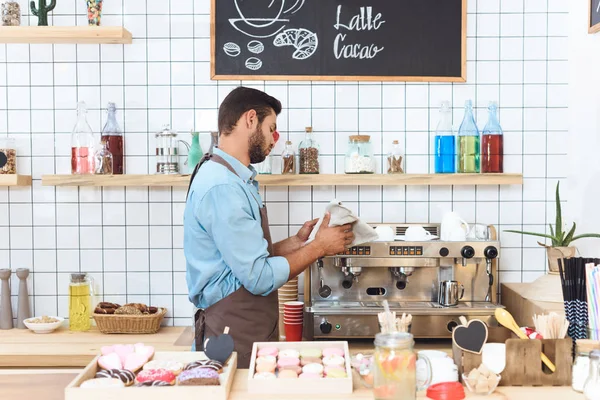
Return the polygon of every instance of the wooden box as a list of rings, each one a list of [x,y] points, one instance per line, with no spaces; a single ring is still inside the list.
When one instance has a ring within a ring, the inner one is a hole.
[[[566,386],[571,385],[572,377],[572,340],[569,338],[560,340],[552,339],[537,340],[531,339],[509,339],[505,341],[506,347],[506,366],[501,375],[499,386]],[[481,364],[481,355],[466,352],[462,352],[458,371],[467,373]],[[542,351],[554,364],[557,370],[553,373],[544,366],[541,360]]]
[[[283,396],[289,394],[313,394],[317,395],[338,394],[351,394],[353,390],[352,372],[351,368],[348,342],[344,341],[333,341],[317,342],[304,341],[300,342],[254,342],[248,376],[248,393],[274,394]],[[318,348],[322,349],[327,348],[336,347],[344,349],[345,359],[346,378],[287,379],[260,380],[254,379],[255,363],[258,351],[265,347],[275,347],[280,350],[287,349],[294,349],[300,351],[305,348]]]
[[[166,399],[189,400],[207,399],[216,400],[226,400],[229,395],[237,367],[237,354],[234,352],[226,364],[220,377],[220,386],[185,386],[139,387],[132,386],[121,388],[108,388],[102,389],[80,388],[81,383],[94,377],[98,369],[98,356],[65,388],[65,400],[161,400]],[[203,352],[156,352],[152,360],[169,360],[178,361],[186,364],[190,362],[207,358]]]

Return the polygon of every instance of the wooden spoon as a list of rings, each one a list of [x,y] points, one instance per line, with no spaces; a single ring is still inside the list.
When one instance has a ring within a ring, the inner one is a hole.
[[[512,315],[504,309],[498,308],[495,311],[495,316],[498,322],[502,325],[516,334],[520,338],[529,340],[526,334],[522,332],[516,323]],[[550,361],[544,353],[542,353],[541,358],[544,364],[553,372],[555,372],[556,368],[554,364]]]

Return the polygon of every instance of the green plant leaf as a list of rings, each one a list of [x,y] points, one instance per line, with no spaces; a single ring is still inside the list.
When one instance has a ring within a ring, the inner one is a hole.
[[[556,230],[555,234],[559,242],[562,242],[564,237],[564,233],[562,223],[562,212],[561,208],[559,188],[560,188],[560,181],[557,182],[556,191],[556,222],[555,226]]]
[[[561,246],[568,247],[572,240],[573,240],[573,236],[576,228],[576,223],[574,222],[572,227],[571,229],[564,239],[561,245]]]
[[[553,228],[551,224],[548,224],[550,229],[551,235],[551,236],[555,237],[555,233]],[[557,241],[554,239],[552,239],[552,246],[557,246]]]
[[[571,241],[571,242],[579,239],[586,238],[600,238],[600,234],[581,234],[583,235],[574,236]]]
[[[535,236],[540,237],[548,238],[552,240],[554,244],[554,242],[556,239],[557,241],[556,237],[550,235],[538,233],[528,232],[524,231],[512,230],[505,230],[505,232],[517,233],[519,234]]]

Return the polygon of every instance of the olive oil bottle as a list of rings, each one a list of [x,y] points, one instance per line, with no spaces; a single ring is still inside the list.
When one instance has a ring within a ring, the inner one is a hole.
[[[71,331],[86,331],[90,329],[91,325],[92,296],[93,294],[93,279],[85,273],[72,273],[69,289],[69,325]]]

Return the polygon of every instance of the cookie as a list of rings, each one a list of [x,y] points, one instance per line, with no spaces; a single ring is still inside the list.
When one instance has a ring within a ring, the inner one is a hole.
[[[93,378],[95,379],[90,379],[83,382],[80,386],[80,388],[110,388],[125,387],[124,383],[120,379],[114,378]]]
[[[184,371],[179,375],[177,380],[179,385],[202,386],[211,386],[220,385],[219,374],[213,369],[200,367]]]
[[[182,372],[184,365],[180,362],[176,361],[162,360],[153,360],[148,362],[143,366],[143,370],[154,369],[164,369],[172,372],[176,375],[178,375]]]

